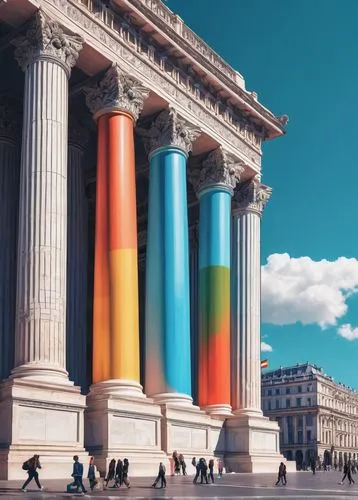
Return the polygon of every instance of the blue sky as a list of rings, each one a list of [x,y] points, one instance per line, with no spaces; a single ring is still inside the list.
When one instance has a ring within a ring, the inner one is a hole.
[[[244,76],[247,89],[256,91],[261,102],[275,113],[290,115],[286,136],[269,142],[264,146],[263,182],[273,187],[273,194],[264,214],[262,228],[262,264],[266,265],[269,255],[278,254],[264,270],[263,296],[264,322],[262,326],[263,341],[272,346],[273,351],[262,354],[269,359],[270,368],[308,361],[315,362],[336,379],[358,389],[356,366],[358,350],[358,271],[358,205],[357,201],[358,157],[358,2],[353,0],[301,0],[297,2],[282,0],[167,0],[166,5],[175,12],[228,62]]]

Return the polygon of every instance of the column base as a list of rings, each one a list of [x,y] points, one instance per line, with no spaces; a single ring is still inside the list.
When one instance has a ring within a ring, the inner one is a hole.
[[[64,369],[50,365],[34,363],[30,363],[23,365],[19,366],[13,369],[9,378],[14,380],[17,379],[26,379],[30,381],[43,383],[48,384],[52,384],[68,386],[74,386],[74,383],[69,380],[69,376],[68,372]]]
[[[77,454],[84,463],[88,463],[88,456],[83,446],[83,418],[85,406],[85,397],[80,394],[80,389],[69,382],[67,386],[34,381],[26,378],[8,379],[0,385],[0,480],[22,480],[26,479],[26,474],[22,469],[22,463],[35,454],[39,454],[42,467],[41,478],[48,479],[55,479],[68,478],[71,473],[73,461],[73,455]]]
[[[212,416],[224,417],[226,418],[232,415],[232,409],[231,405],[227,404],[216,404],[214,405],[209,405],[204,408],[204,410]]]
[[[261,415],[252,416],[245,413],[239,412],[226,420],[226,440],[227,446],[225,452],[225,466],[227,472],[235,472],[274,473],[278,472],[280,462],[286,463],[287,468],[291,473],[291,466],[279,452],[279,428],[278,424]]]
[[[111,459],[126,458],[130,461],[130,476],[156,476],[160,460],[167,464],[166,456],[161,449],[161,415],[160,406],[154,403],[152,399],[146,397],[143,393],[140,385],[133,382],[129,385],[127,381],[109,381],[99,383],[92,386],[87,397],[87,409],[85,413],[85,444],[90,454],[95,457],[97,467],[103,477],[106,473]]]

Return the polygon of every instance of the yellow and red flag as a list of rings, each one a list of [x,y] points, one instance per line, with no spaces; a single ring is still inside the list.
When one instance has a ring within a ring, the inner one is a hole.
[[[268,366],[268,359],[263,359],[265,360],[261,360],[261,369],[269,367]]]

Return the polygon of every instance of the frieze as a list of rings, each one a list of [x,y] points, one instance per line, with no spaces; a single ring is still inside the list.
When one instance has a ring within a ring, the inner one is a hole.
[[[77,0],[42,0],[40,5],[48,5],[52,7],[57,7],[60,12],[84,30],[84,34],[95,38],[105,46],[107,55],[109,49],[113,54],[113,58],[120,63],[122,67],[133,73],[134,69],[137,77],[147,82],[148,87],[154,86],[153,90],[160,89],[160,94],[169,102],[177,102],[185,110],[193,114],[199,123],[203,123],[203,130],[208,130],[208,134],[215,137],[219,143],[227,144],[228,148],[235,150],[235,153],[244,155],[255,170],[260,170],[261,160],[260,140],[253,134],[255,144],[250,142],[246,130],[243,134],[238,126],[229,119],[229,112],[222,115],[210,110],[204,100],[198,99],[197,95],[178,85],[176,74],[169,74],[153,62],[148,54],[140,50],[137,44],[130,43],[125,37],[120,26],[115,22],[113,14],[106,16],[107,22],[98,18],[92,18],[93,14],[81,2],[78,6]],[[109,29],[113,32],[108,33]]]
[[[107,110],[111,111],[116,110],[125,111],[129,113],[137,120],[139,115],[142,110],[144,101],[148,96],[149,90],[142,85],[138,80],[122,71],[117,63],[114,63],[99,82],[85,89],[86,99],[87,106],[95,116]]]
[[[243,162],[239,160],[232,155],[228,153],[221,147],[220,147],[209,153],[202,163],[202,167],[193,168],[188,171],[189,180],[193,185],[196,192],[198,193],[202,190],[212,186],[223,186],[232,191],[240,180],[241,175],[244,170]]]
[[[255,178],[245,182],[238,186],[238,189],[234,193],[232,204],[234,214],[238,214],[244,212],[254,212],[261,216],[262,212],[272,193],[272,188],[262,184]]]
[[[69,76],[72,68],[75,65],[83,45],[83,39],[78,35],[68,35],[63,32],[62,28],[59,27],[58,23],[49,18],[42,10],[39,10],[25,34],[18,37],[11,42],[16,47],[15,52],[15,57],[22,69],[25,70],[31,64],[37,60],[47,58],[54,60],[61,63]]]
[[[179,116],[177,112],[174,108],[171,107],[159,113],[159,114],[151,124],[150,128],[148,129],[137,127],[135,132],[142,138],[146,151],[148,155],[158,148],[166,146],[172,146],[180,148],[187,154],[191,151],[193,142],[201,133],[200,129],[195,127]]]

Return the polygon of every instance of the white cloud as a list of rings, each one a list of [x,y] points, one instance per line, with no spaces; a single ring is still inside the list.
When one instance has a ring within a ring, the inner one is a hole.
[[[279,325],[292,324],[299,322],[303,324],[318,324],[321,328],[336,325],[338,319],[345,315],[347,311],[346,299],[358,291],[358,259],[341,257],[334,261],[321,260],[315,261],[308,257],[293,258],[286,254],[273,254],[268,257],[267,262],[262,268],[262,318],[263,322]]]
[[[261,342],[261,352],[272,352],[273,350],[272,346],[265,342]]]
[[[349,324],[345,324],[341,326],[340,326],[337,331],[339,335],[346,339],[350,341],[358,339],[358,327],[354,328]]]

